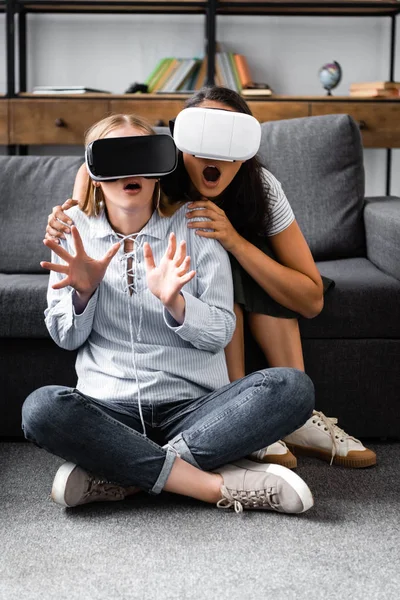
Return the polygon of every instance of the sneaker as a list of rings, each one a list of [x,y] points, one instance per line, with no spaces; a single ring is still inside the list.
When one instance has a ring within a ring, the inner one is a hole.
[[[337,426],[337,419],[326,417],[322,412],[314,411],[312,417],[300,428],[285,438],[285,441],[294,454],[317,457],[330,463],[346,467],[355,468],[359,468],[372,466],[376,464],[376,453],[364,447],[361,441],[349,435]]]
[[[313,506],[313,498],[310,490],[307,485],[299,476],[283,466],[273,464],[265,465],[244,459],[214,470],[223,477],[223,483],[221,487],[222,499],[218,501],[217,507],[227,509],[233,507],[237,514],[245,509],[253,510],[260,509],[275,511],[283,513],[300,513],[304,512]]]
[[[262,463],[271,463],[280,465],[290,469],[297,468],[297,459],[287,447],[284,441],[278,440],[278,441],[268,446],[250,454],[248,457],[251,460]]]
[[[122,500],[131,493],[132,488],[125,488],[94,477],[73,463],[65,462],[58,470],[54,479],[52,488],[51,497],[53,501],[62,506],[67,507],[72,507],[93,502],[104,501],[115,501]]]

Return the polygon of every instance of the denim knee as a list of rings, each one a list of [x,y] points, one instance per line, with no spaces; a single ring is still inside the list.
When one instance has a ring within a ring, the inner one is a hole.
[[[54,401],[55,397],[60,390],[60,386],[52,385],[54,386],[45,386],[34,391],[27,397],[22,407],[22,427],[25,437],[29,440],[35,442],[42,438],[41,433],[48,428],[50,424],[54,421],[54,415],[52,413],[54,406]]]
[[[303,424],[311,415],[315,405],[315,395],[314,384],[308,375],[302,371],[292,368],[285,368],[285,379],[288,390],[287,398],[289,402],[298,415]]]

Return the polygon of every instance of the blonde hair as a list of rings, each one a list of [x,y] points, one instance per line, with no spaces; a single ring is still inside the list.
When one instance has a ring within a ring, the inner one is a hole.
[[[107,117],[96,123],[89,128],[85,135],[85,147],[90,143],[96,140],[105,138],[110,132],[119,127],[128,125],[140,129],[147,135],[155,135],[155,132],[148,122],[138,116],[131,114],[115,114]],[[95,188],[90,177],[88,177],[87,187],[84,200],[79,202],[80,209],[88,216],[96,216],[98,213],[98,204],[104,205],[105,198],[102,190],[100,186]],[[155,186],[153,196],[153,209],[161,212],[165,202],[164,196],[162,197],[159,179]]]

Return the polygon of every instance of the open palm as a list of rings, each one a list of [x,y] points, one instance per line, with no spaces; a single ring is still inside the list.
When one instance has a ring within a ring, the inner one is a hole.
[[[181,241],[177,247],[176,235],[171,232],[167,249],[158,266],[156,266],[150,245],[146,242],[144,245],[144,258],[146,270],[147,283],[150,290],[166,306],[172,303],[179,294],[183,286],[195,276],[195,270],[189,271],[190,263],[190,258],[186,253],[186,241]]]
[[[63,265],[44,261],[40,263],[43,268],[67,275],[64,279],[52,285],[53,289],[60,289],[69,286],[73,288],[78,292],[82,294],[92,294],[96,289],[102,280],[109,264],[112,259],[118,251],[120,243],[114,244],[101,260],[96,260],[88,256],[85,251],[82,240],[76,227],[72,225],[71,230],[72,237],[74,241],[76,254],[72,255],[59,245],[53,241],[45,239],[43,243],[62,259],[67,264]]]

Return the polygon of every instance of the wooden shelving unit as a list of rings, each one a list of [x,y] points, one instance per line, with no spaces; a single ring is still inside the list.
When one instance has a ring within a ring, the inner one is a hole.
[[[208,62],[207,80],[210,84],[214,79],[216,28],[218,16],[240,15],[244,16],[257,15],[328,16],[377,16],[390,19],[390,59],[388,79],[393,81],[396,31],[396,16],[400,11],[400,3],[396,0],[291,0],[248,1],[234,0],[187,0],[162,2],[150,0],[135,1],[121,0],[114,2],[102,0],[66,0],[59,2],[44,0],[8,0],[6,4],[0,0],[0,11],[6,9],[7,79],[7,96],[0,99],[0,143],[7,144],[10,153],[24,153],[27,146],[45,144],[82,144],[84,131],[96,120],[110,112],[135,112],[146,118],[154,125],[166,124],[182,109],[186,97],[182,95],[121,95],[47,96],[40,97],[26,93],[27,49],[27,14],[32,13],[89,13],[102,14],[113,13],[136,14],[203,14]],[[274,96],[268,98],[246,99],[256,117],[261,121],[292,118],[335,113],[351,114],[360,125],[365,147],[387,148],[387,194],[390,190],[391,148],[400,148],[400,99],[360,99],[345,97],[302,97]],[[16,66],[19,72],[20,90],[16,90],[15,78]],[[18,32],[18,64],[16,60],[16,28]]]

